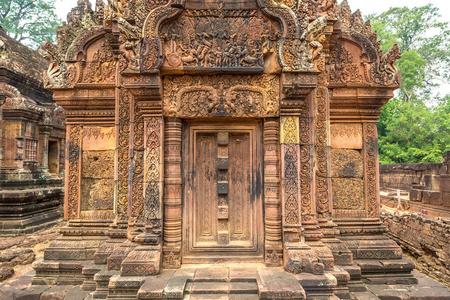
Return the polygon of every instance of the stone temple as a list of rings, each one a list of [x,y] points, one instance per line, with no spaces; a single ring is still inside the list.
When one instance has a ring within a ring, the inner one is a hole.
[[[43,259],[35,263],[34,285],[81,285],[81,290],[92,291],[92,299],[336,299],[350,299],[352,293],[365,293],[365,284],[415,284],[418,280],[411,274],[415,264],[402,257],[402,249],[384,234],[386,230],[380,220],[379,177],[376,124],[383,105],[393,96],[402,79],[394,61],[402,56],[396,44],[384,54],[369,22],[364,22],[359,11],[352,13],[346,1],[339,5],[333,0],[125,0],[97,1],[95,11],[87,0],[78,0],[78,6],[69,13],[67,23],[57,31],[58,45],[47,43],[43,46],[51,65],[45,75],[46,87],[53,92],[54,99],[65,111],[67,128],[65,216],[70,222],[60,231],[64,234],[47,248]]]
[[[65,119],[63,109],[52,101],[52,93],[44,88],[42,73],[47,70],[48,62],[37,52],[26,47],[7,35],[0,26],[0,236],[9,236],[30,233],[53,226],[62,217],[62,207],[64,196],[64,174]]]

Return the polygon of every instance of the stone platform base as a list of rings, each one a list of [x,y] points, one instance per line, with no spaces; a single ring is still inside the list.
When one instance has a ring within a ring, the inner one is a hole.
[[[55,179],[44,179],[40,180],[36,179],[22,180],[0,180],[0,236],[13,236],[32,233],[49,228],[56,224],[63,216],[62,204],[64,196],[63,180],[60,178]]]
[[[84,291],[80,285],[71,285],[67,284],[55,286],[31,284],[34,272],[27,274],[12,281],[0,285],[0,299],[18,300],[23,299],[34,299],[38,300],[51,299],[83,300],[102,299],[142,300],[161,299],[211,300],[216,299],[231,300],[282,299],[328,299],[332,300],[345,299],[374,300],[378,299],[419,300],[423,299],[448,300],[450,295],[450,289],[418,272],[413,270],[413,275],[419,284],[377,284],[365,283],[366,291],[349,291],[342,288],[342,284],[349,280],[349,276],[342,271],[338,270],[321,275],[301,274],[294,275],[285,272],[280,268],[267,268],[261,265],[251,264],[237,264],[232,266],[218,265],[211,265],[187,266],[177,270],[163,270],[158,276],[120,276],[119,271],[114,271],[108,276],[110,284],[103,289],[104,293],[98,293],[91,291]]]

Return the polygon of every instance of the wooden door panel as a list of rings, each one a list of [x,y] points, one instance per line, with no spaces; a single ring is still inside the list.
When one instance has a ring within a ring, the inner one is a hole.
[[[251,164],[250,160],[251,156],[250,141],[249,134],[239,133],[230,133],[229,154],[229,159],[230,189],[228,198],[229,208],[230,242],[240,241],[241,242],[247,242],[246,244],[251,245],[252,241],[252,226],[251,221],[252,215],[249,213],[252,211],[251,202]]]
[[[185,129],[183,139],[184,159],[183,168],[186,179],[184,183],[183,248],[183,262],[201,263],[202,262],[242,260],[244,256],[249,261],[263,261],[263,251],[262,205],[261,192],[256,192],[255,186],[257,181],[261,182],[260,164],[263,158],[259,158],[261,142],[259,123],[254,122],[250,125],[218,124],[212,123],[202,124],[190,123]]]
[[[195,241],[195,246],[207,246],[217,244],[217,223],[215,217],[217,213],[217,191],[217,160],[213,159],[217,154],[217,138],[215,134],[205,133],[200,133],[196,135],[196,140],[195,177],[194,189],[197,191],[194,195],[195,217],[196,222],[193,224],[195,231],[194,235]]]

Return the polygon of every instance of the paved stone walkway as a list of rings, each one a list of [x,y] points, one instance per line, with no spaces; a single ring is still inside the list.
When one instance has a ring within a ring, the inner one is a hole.
[[[207,265],[192,267],[193,266],[184,267],[178,270],[165,270],[157,276],[143,277],[143,284],[135,295],[115,294],[111,299],[137,299],[141,300],[158,299],[203,300],[245,300],[268,299],[327,299],[331,300],[346,299],[373,300],[379,299],[412,300],[428,299],[439,300],[450,300],[450,290],[441,284],[415,271],[414,276],[418,278],[419,284],[415,285],[404,285],[366,284],[367,291],[353,292],[344,297],[339,298],[332,292],[338,287],[330,274],[320,277],[308,274],[302,275],[293,275],[285,272],[280,268],[269,268],[254,266],[220,266]],[[92,292],[80,290],[80,286],[63,285],[59,286],[32,286],[31,282],[34,271],[23,276],[0,285],[0,299],[19,300],[90,300],[94,299]],[[322,281],[322,292],[307,289],[308,281]],[[300,283],[305,284],[305,291]]]

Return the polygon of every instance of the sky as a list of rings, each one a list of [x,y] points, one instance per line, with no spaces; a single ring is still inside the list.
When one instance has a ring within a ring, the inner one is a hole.
[[[431,3],[436,6],[439,7],[442,15],[450,10],[450,0],[348,0],[348,2],[353,12],[360,8],[363,15],[366,15],[374,13],[380,13],[386,11],[391,7],[395,7],[406,6],[410,7],[419,6],[423,6],[429,3]],[[56,0],[57,13],[61,19],[65,20],[67,14],[72,7],[76,6],[77,0]],[[445,14],[441,20],[450,22],[450,14]],[[91,3],[95,4],[95,0],[91,0]],[[342,0],[338,0],[339,4]]]

